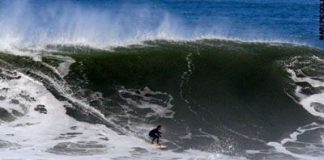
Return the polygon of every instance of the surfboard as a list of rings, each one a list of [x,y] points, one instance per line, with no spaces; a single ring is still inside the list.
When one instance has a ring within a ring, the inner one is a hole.
[[[161,145],[156,144],[152,144],[153,147],[157,149],[166,149],[167,147],[168,146],[164,145],[159,144]]]

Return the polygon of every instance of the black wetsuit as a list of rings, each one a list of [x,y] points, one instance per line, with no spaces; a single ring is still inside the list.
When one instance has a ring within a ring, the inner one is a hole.
[[[158,128],[156,128],[154,129],[149,132],[149,136],[152,137],[152,145],[154,141],[156,139],[157,140],[157,144],[159,144],[159,138],[161,137],[161,133]]]

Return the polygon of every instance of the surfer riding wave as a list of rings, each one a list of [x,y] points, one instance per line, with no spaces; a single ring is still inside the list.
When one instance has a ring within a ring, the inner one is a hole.
[[[154,129],[153,129],[149,132],[149,136],[152,138],[152,142],[150,143],[154,144],[154,140],[156,140],[157,144],[161,144],[159,142],[159,138],[160,138],[162,133],[161,133],[160,129],[161,131],[162,126],[160,125],[159,125]]]

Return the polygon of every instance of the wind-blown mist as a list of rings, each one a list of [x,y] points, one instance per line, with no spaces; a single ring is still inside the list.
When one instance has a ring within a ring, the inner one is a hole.
[[[247,41],[269,41],[290,42],[308,44],[316,46],[320,46],[314,37],[317,28],[313,26],[309,27],[311,22],[317,19],[314,17],[305,21],[303,15],[310,15],[316,12],[309,9],[316,7],[311,3],[303,4],[295,3],[293,6],[288,3],[262,3],[257,1],[249,3],[241,2],[230,3],[225,1],[203,1],[199,2],[193,1],[188,2],[178,1],[164,1],[154,2],[137,0],[133,1],[94,1],[90,3],[86,1],[53,1],[49,2],[45,1],[22,0],[20,1],[0,1],[0,47],[4,49],[29,47],[42,46],[49,44],[78,45],[84,45],[101,48],[138,43],[147,40],[163,39],[170,40],[195,40],[203,38],[212,38],[231,39]],[[295,18],[290,17],[292,13],[285,11],[294,9],[305,5],[309,8]],[[304,26],[294,24],[303,22]],[[270,12],[271,8],[277,8],[277,9]]]
[[[34,4],[29,1],[16,1],[13,3],[10,1],[1,2],[1,8],[0,12],[1,16],[0,24],[1,28],[0,32],[1,46],[3,48],[15,46],[26,46],[49,44],[78,44],[89,45],[99,47],[106,47],[112,45],[119,45],[138,42],[139,41],[151,39],[166,39],[179,38],[185,35],[184,31],[177,19],[166,12],[161,10],[153,10],[148,6],[124,5],[119,8],[102,9],[87,7],[71,2],[55,2],[48,4]]]

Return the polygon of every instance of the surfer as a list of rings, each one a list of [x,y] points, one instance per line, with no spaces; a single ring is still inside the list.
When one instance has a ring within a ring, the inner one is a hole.
[[[159,139],[161,136],[161,132],[160,131],[162,127],[163,126],[159,125],[154,129],[152,129],[149,133],[149,135],[152,139],[152,143],[153,145],[155,138],[157,142],[158,145],[159,143]]]

